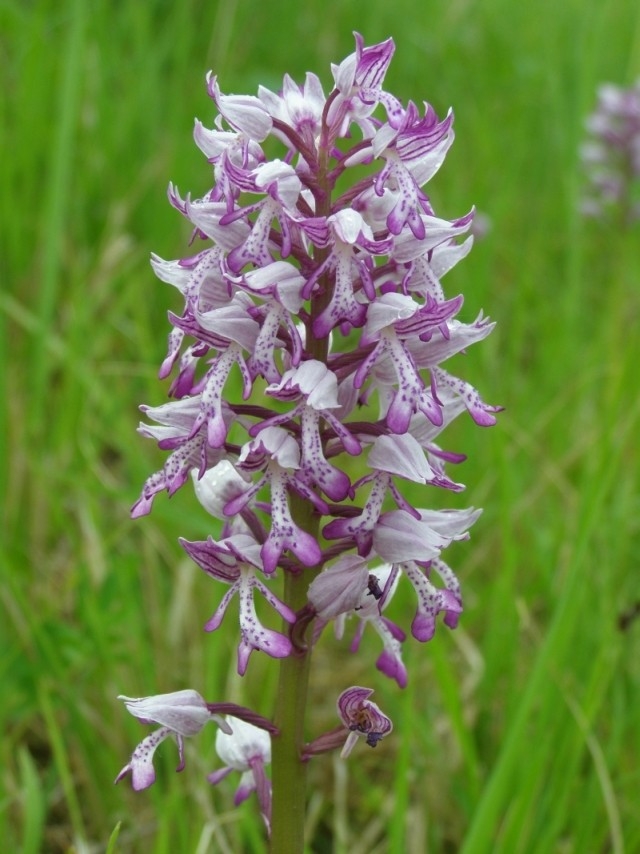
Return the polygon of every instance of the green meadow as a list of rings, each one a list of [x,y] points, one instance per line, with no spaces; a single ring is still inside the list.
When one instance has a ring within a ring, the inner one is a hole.
[[[368,632],[357,657],[326,633],[316,652],[308,727],[310,735],[335,726],[335,696],[348,685],[369,685],[395,729],[374,751],[359,743],[347,761],[320,756],[310,766],[307,854],[619,854],[640,852],[640,459],[640,226],[584,219],[578,211],[585,181],[578,152],[599,83],[631,84],[640,74],[640,15],[636,0],[447,0],[382,2],[199,0],[1,0],[0,5],[0,248],[0,650],[0,838],[4,852],[59,854],[192,854],[265,852],[261,819],[253,800],[233,808],[234,778],[212,789],[204,776],[218,766],[213,725],[187,748],[187,768],[176,775],[177,751],[170,741],[158,749],[156,785],[140,794],[113,780],[147,730],[129,715],[116,695],[142,696],[193,687],[211,701],[237,701],[271,715],[278,664],[256,652],[242,681],[235,672],[235,605],[212,636],[201,630],[223,593],[180,549],[176,538],[202,539],[216,531],[188,488],[157,498],[152,515],[132,522],[128,513],[146,477],[161,466],[164,454],[137,433],[139,403],[164,403],[169,383],[156,379],[166,349],[167,311],[182,309],[176,292],[153,277],[148,253],[174,259],[188,254],[189,227],[165,199],[169,179],[197,198],[211,188],[211,169],[191,139],[194,116],[210,127],[216,111],[205,90],[205,73],[213,68],[225,93],[254,93],[260,83],[277,90],[286,71],[299,81],[312,69],[331,90],[330,65],[353,51],[353,29],[370,44],[393,35],[397,50],[384,86],[401,98],[455,111],[456,142],[428,189],[438,215],[454,219],[474,206],[489,220],[489,231],[443,282],[448,296],[465,293],[464,320],[472,321],[481,309],[498,323],[494,334],[458,359],[452,368],[478,387],[485,401],[506,407],[494,428],[480,429],[464,415],[442,436],[442,446],[469,456],[452,474],[468,488],[447,502],[485,508],[469,542],[454,544],[446,555],[462,581],[466,612],[454,633],[441,625],[429,644],[405,643],[409,685],[404,691],[374,669],[380,640]],[[411,590],[396,596],[389,614],[408,627],[414,606]]]

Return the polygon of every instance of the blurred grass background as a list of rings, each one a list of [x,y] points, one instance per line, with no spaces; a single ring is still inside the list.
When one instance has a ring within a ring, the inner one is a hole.
[[[231,625],[211,637],[201,631],[221,592],[181,554],[176,537],[205,537],[208,521],[186,489],[170,501],[160,495],[151,516],[132,523],[127,514],[147,474],[159,467],[163,455],[136,434],[138,403],[161,404],[167,389],[156,380],[175,297],[149,271],[149,251],[172,259],[185,254],[189,230],[165,200],[168,179],[197,196],[210,187],[210,170],[190,138],[195,115],[210,127],[214,113],[203,84],[206,70],[215,69],[224,92],[255,92],[259,82],[277,90],[286,71],[299,80],[311,69],[330,87],[329,65],[353,51],[353,29],[370,44],[392,35],[398,48],[384,87],[403,98],[455,109],[457,140],[429,190],[439,215],[452,218],[475,206],[490,218],[491,230],[444,283],[450,296],[464,291],[467,321],[482,308],[499,322],[497,331],[458,366],[489,402],[507,406],[496,428],[481,431],[462,418],[443,439],[444,446],[470,456],[457,475],[469,485],[462,502],[486,508],[471,537],[448,555],[463,580],[466,610],[457,632],[439,631],[429,645],[406,644],[410,683],[404,693],[372,668],[379,648],[372,637],[356,660],[327,638],[317,653],[312,715],[315,728],[334,725],[333,697],[350,683],[376,686],[376,699],[395,721],[395,732],[374,751],[357,750],[347,764],[323,759],[311,766],[309,852],[458,852],[473,854],[640,852],[640,622],[631,619],[639,598],[639,488],[640,232],[581,220],[579,144],[600,81],[629,85],[640,73],[640,14],[635,0],[541,0],[537,4],[468,0],[353,4],[313,0],[294,8],[284,0],[174,3],[158,0],[4,0],[0,5],[1,264],[0,321],[1,574],[0,839],[11,852],[103,852],[117,821],[122,823],[115,850],[126,852],[261,852],[262,828],[252,803],[232,809],[232,785],[208,788],[203,776],[216,765],[212,728],[190,749],[186,771],[175,776],[176,754],[168,744],[159,750],[157,785],[141,795],[111,783],[143,732],[115,698],[195,687],[210,700],[240,700],[269,714],[277,665],[256,655],[243,683],[230,668],[236,641]]]

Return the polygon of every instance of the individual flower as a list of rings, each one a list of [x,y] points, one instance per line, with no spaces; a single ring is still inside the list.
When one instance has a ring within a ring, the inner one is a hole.
[[[203,429],[191,436],[193,424],[200,410],[200,397],[196,395],[155,407],[142,406],[141,410],[150,418],[161,426],[156,427],[142,423],[139,428],[140,434],[156,439],[161,447],[171,451],[162,469],[148,477],[143,486],[141,496],[133,506],[131,512],[132,518],[137,518],[150,512],[156,495],[165,490],[170,497],[187,482],[191,470],[195,467],[201,474],[224,459],[225,453],[224,448],[214,449],[208,445]],[[223,417],[227,425],[234,419],[232,413],[224,406]]]
[[[408,676],[402,657],[402,644],[406,638],[405,632],[383,613],[394,595],[400,579],[404,576],[411,583],[418,601],[411,627],[412,636],[421,643],[431,640],[435,633],[437,617],[443,612],[445,626],[455,629],[463,609],[460,585],[454,571],[440,557],[422,561],[416,560],[371,566],[372,558],[364,559],[347,554],[318,575],[309,588],[309,601],[319,621],[315,635],[319,636],[326,623],[334,619],[337,637],[343,637],[347,618],[358,617],[358,624],[349,651],[357,652],[367,625],[371,626],[382,640],[383,650],[376,662],[377,669],[396,681],[400,687],[406,687]]]
[[[380,739],[393,730],[392,722],[369,697],[374,693],[372,689],[354,686],[341,693],[337,702],[338,713],[345,727],[349,730],[349,734],[342,750],[340,757],[344,758],[349,755],[359,738],[364,738],[368,746],[375,747]]]
[[[375,747],[380,739],[393,730],[392,721],[383,713],[377,705],[368,699],[374,693],[372,689],[354,686],[342,692],[337,701],[337,709],[342,725],[322,734],[309,743],[305,744],[302,753],[303,762],[314,756],[341,747],[341,758],[347,758],[359,738],[364,738],[369,747]]]
[[[254,591],[258,591],[283,619],[290,623],[294,623],[297,615],[266,586],[257,575],[256,568],[261,567],[260,547],[250,534],[234,534],[216,543],[211,537],[206,541],[191,542],[180,538],[181,544],[189,556],[211,577],[230,586],[214,614],[205,625],[206,631],[213,631],[220,626],[232,598],[237,595],[239,599],[240,642],[238,648],[238,671],[241,676],[246,672],[250,655],[255,650],[260,650],[275,658],[286,657],[291,651],[291,643],[288,637],[279,632],[267,628],[259,621],[254,602]]]
[[[399,573],[391,564],[384,564],[370,569],[367,589],[362,592],[359,602],[352,613],[358,617],[359,623],[350,646],[350,651],[354,653],[358,651],[365,628],[369,624],[382,640],[383,648],[376,662],[376,668],[390,678],[395,680],[401,689],[406,687],[408,679],[407,671],[402,658],[402,644],[406,638],[406,633],[394,622],[382,613],[391,600],[397,588]],[[343,633],[346,614],[342,615],[336,625],[338,636]]]
[[[320,429],[321,418],[327,422],[342,442],[344,448],[351,454],[359,454],[362,446],[348,431],[331,410],[339,407],[337,378],[325,365],[316,360],[308,360],[284,373],[280,383],[267,387],[267,394],[277,399],[287,401],[302,398],[293,410],[270,419],[261,426],[274,425],[289,421],[297,415],[300,419],[300,461],[298,479],[312,487],[317,486],[332,500],[341,501],[349,494],[351,485],[348,476],[342,471],[329,463],[325,457]]]
[[[271,808],[271,785],[264,768],[271,762],[271,742],[269,734],[264,730],[242,720],[227,716],[227,731],[219,730],[216,735],[215,747],[219,757],[225,763],[225,767],[211,773],[207,778],[210,783],[215,785],[235,770],[242,774],[233,800],[236,806],[248,798],[252,792],[256,791],[262,815],[268,828],[270,824]]]
[[[327,115],[327,122],[332,132],[331,137],[346,135],[352,122],[359,126],[365,138],[373,136],[378,125],[370,118],[380,100],[396,104],[395,99],[387,95],[381,87],[395,49],[393,39],[365,48],[362,36],[356,32],[356,51],[336,66],[331,64],[336,88]]]
[[[135,749],[129,763],[121,770],[116,779],[116,783],[131,773],[133,789],[137,791],[147,788],[155,782],[155,771],[153,765],[153,757],[158,746],[171,735],[176,739],[179,755],[179,763],[176,771],[182,771],[184,767],[184,738],[197,735],[209,721],[214,720],[222,730],[230,731],[230,727],[223,718],[211,711],[207,704],[198,692],[190,689],[142,698],[118,697],[124,701],[128,711],[142,722],[160,724],[160,728],[142,740]]]
[[[297,140],[290,140],[290,135],[287,129],[291,129],[301,140],[306,150],[313,151],[321,129],[322,114],[326,101],[321,82],[315,74],[308,72],[303,86],[299,86],[287,73],[284,77],[281,93],[274,93],[262,85],[258,89],[258,97],[274,120],[274,133],[295,152]]]

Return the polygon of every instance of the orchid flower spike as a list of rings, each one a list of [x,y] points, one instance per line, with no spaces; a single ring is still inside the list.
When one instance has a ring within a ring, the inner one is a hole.
[[[138,429],[168,454],[163,467],[146,479],[131,514],[137,519],[190,482],[212,528],[198,540],[179,539],[186,554],[212,581],[215,609],[204,630],[234,629],[238,674],[243,677],[261,652],[280,661],[281,675],[296,669],[292,657],[308,655],[330,621],[339,638],[349,617],[356,626],[350,649],[356,653],[367,625],[383,642],[375,666],[403,689],[408,681],[401,648],[409,633],[421,644],[433,638],[438,621],[454,629],[462,612],[462,589],[441,554],[451,543],[466,539],[481,511],[422,507],[422,496],[436,489],[439,496],[465,489],[445,468],[463,461],[465,455],[440,447],[440,435],[458,415],[491,427],[501,407],[488,403],[458,371],[469,348],[487,338],[495,325],[481,313],[472,321],[463,321],[464,295],[446,293],[441,280],[472,248],[473,209],[449,221],[436,216],[426,186],[442,164],[454,138],[452,110],[439,118],[431,104],[402,103],[383,86],[396,47],[391,39],[369,46],[355,33],[355,51],[331,68],[334,86],[326,94],[318,77],[309,73],[301,85],[285,75],[280,92],[260,87],[256,95],[226,95],[214,73],[207,78],[207,90],[218,111],[210,130],[197,121],[193,137],[213,172],[213,185],[198,199],[169,186],[169,202],[192,225],[192,254],[174,261],[152,256],[152,269],[181,302],[171,311],[167,353],[159,371],[162,380],[174,373],[166,404],[141,408],[148,421]],[[126,702],[135,717],[161,726],[139,745],[118,779],[130,773],[136,790],[152,785],[154,749],[170,735],[176,738],[183,768],[183,738],[196,734],[211,719],[218,721],[216,748],[225,766],[208,776],[214,785],[234,770],[241,773],[236,804],[255,790],[266,825],[271,823],[271,786],[265,772],[273,744],[275,767],[290,769],[275,776],[273,835],[277,840],[288,809],[295,823],[303,813],[304,792],[296,776],[296,761],[338,747],[346,757],[360,737],[372,747],[392,729],[391,721],[370,698],[373,689],[354,686],[337,699],[342,725],[303,747],[297,729],[284,723],[307,680],[283,692],[273,721],[229,704],[208,704],[193,690]],[[418,604],[407,616],[396,599],[391,620],[385,611],[399,582],[412,587]],[[278,800],[278,785],[285,778],[291,789]]]
[[[623,87],[609,83],[601,85],[597,92],[597,103],[595,109],[586,121],[587,137],[581,148],[581,157],[588,184],[582,206],[582,214],[602,220],[616,214],[627,226],[640,219],[640,77],[633,86]]]

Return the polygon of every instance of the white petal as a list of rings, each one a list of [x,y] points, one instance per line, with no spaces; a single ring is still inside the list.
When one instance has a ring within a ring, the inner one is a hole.
[[[433,479],[434,474],[419,443],[414,437],[408,433],[399,435],[387,435],[379,436],[375,441],[369,454],[368,461],[369,466],[416,482],[426,483]]]
[[[270,736],[266,731],[240,719],[228,715],[227,720],[232,729],[232,734],[226,734],[218,729],[215,743],[216,751],[223,762],[234,769],[243,772],[249,770],[249,760],[260,757],[265,764],[269,763],[271,759],[271,747]]]
[[[248,489],[249,484],[236,470],[229,460],[223,460],[212,468],[207,470],[201,478],[198,477],[198,470],[194,468],[191,473],[195,494],[201,505],[214,517],[221,520],[225,519],[223,508],[227,502],[241,494]]]

